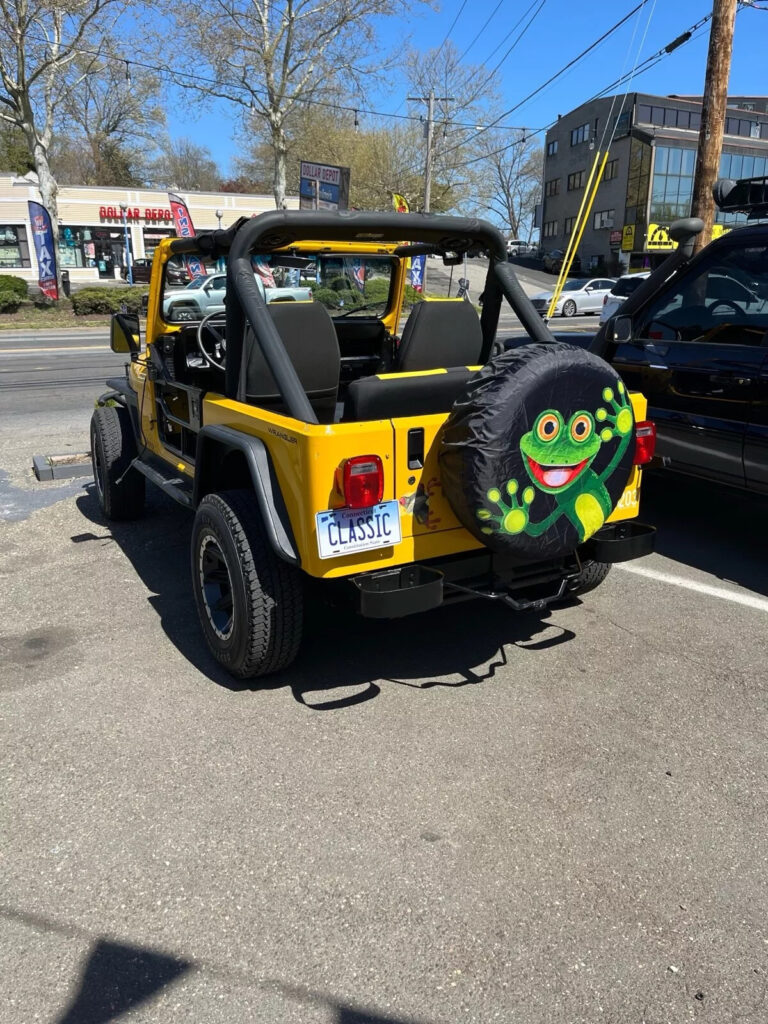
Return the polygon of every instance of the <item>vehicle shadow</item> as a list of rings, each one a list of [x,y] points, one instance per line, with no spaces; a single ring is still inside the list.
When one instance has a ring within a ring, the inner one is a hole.
[[[646,472],[643,482],[641,518],[657,527],[656,551],[667,557],[707,572],[723,580],[736,583],[755,593],[768,596],[768,532],[765,525],[768,520],[768,499],[714,483],[668,472]]]
[[[547,622],[548,614],[516,614],[503,605],[488,601],[473,601],[398,620],[373,620],[360,618],[351,610],[335,608],[323,601],[311,598],[307,605],[305,638],[297,661],[288,669],[262,680],[234,680],[209,653],[200,629],[190,583],[189,552],[192,516],[157,491],[148,492],[147,516],[137,521],[108,523],[101,514],[92,484],[76,501],[81,514],[94,527],[72,537],[73,543],[90,543],[111,538],[121,549],[149,591],[149,599],[169,639],[189,662],[217,684],[231,691],[289,688],[297,702],[313,710],[334,710],[366,702],[379,694],[382,680],[420,689],[478,684],[493,678],[498,668],[506,663],[508,645],[540,650],[569,641],[575,634]]]

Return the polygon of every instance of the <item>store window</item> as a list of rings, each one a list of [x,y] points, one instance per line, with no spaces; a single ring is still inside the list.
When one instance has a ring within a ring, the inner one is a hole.
[[[173,229],[148,228],[146,226],[143,230],[144,252],[147,259],[151,260],[160,241],[165,238],[174,237],[175,233]]]
[[[19,268],[27,268],[31,266],[27,236],[26,227],[22,225],[0,225],[0,269]]]
[[[100,278],[114,279],[117,269],[126,265],[125,254],[125,243],[123,229],[117,228],[66,225],[60,228],[59,251],[61,269],[93,268],[97,270]]]

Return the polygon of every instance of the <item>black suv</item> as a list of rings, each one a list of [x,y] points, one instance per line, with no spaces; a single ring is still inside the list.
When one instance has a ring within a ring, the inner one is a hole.
[[[657,423],[659,455],[669,459],[670,469],[768,493],[768,222],[733,229],[691,257],[694,236],[701,230],[701,220],[677,221],[670,230],[679,247],[622,305],[616,317],[605,323],[589,347],[613,363],[631,390],[639,390],[648,397],[648,417]],[[768,218],[768,178],[717,182],[714,195],[722,211],[747,213],[750,218]]]

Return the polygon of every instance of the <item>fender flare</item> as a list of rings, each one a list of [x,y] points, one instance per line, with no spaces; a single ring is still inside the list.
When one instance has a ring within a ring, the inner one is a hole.
[[[193,503],[196,508],[205,495],[215,488],[205,487],[213,474],[214,460],[219,458],[222,448],[241,453],[244,457],[269,542],[275,553],[282,559],[290,564],[299,566],[300,562],[291,525],[267,447],[259,438],[243,434],[223,425],[210,425],[202,427],[198,434],[195,464]]]

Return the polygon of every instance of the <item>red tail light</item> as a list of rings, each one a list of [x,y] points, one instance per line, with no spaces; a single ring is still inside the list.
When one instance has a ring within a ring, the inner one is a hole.
[[[634,461],[634,465],[644,465],[650,463],[653,458],[655,452],[656,438],[656,426],[654,422],[650,421],[637,422],[635,431],[636,437],[636,443]]]
[[[342,475],[342,490],[346,506],[352,508],[366,508],[381,503],[384,485],[382,460],[378,455],[355,456],[344,461]]]

